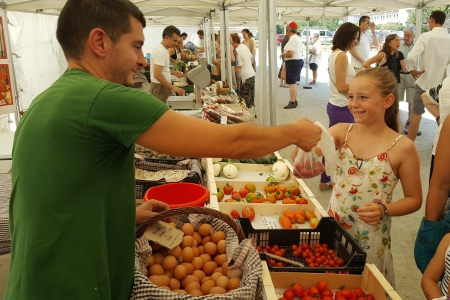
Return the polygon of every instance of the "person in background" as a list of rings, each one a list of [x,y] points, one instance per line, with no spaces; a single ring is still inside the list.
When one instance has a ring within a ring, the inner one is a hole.
[[[281,57],[282,63],[279,73],[280,83],[280,87],[290,88],[289,87],[289,86],[290,85],[286,84],[286,72],[285,61],[283,57]],[[281,43],[281,53],[284,53],[284,48],[287,43],[289,40],[289,36],[287,35],[285,35]],[[286,27],[286,31],[288,28],[289,27]]]
[[[252,56],[249,49],[245,45],[241,44],[241,42],[238,34],[231,34],[231,40],[233,48],[236,49],[238,60],[237,66],[240,74],[241,84],[239,91],[240,96],[245,102],[248,108],[254,107],[255,85],[255,72],[252,66]]]
[[[292,109],[298,106],[297,98],[298,88],[296,82],[298,81],[299,73],[301,69],[302,65],[302,43],[300,38],[297,34],[297,25],[295,22],[291,22],[288,26],[287,33],[285,34],[289,36],[289,40],[284,49],[284,53],[281,53],[280,58],[284,58],[285,62],[286,70],[286,82],[289,86],[290,92],[290,99],[288,103],[283,109]]]
[[[250,30],[246,28],[242,30],[243,40],[242,44],[248,47],[252,56],[252,66],[255,71],[256,71],[256,64],[255,60],[256,48],[256,43],[253,37],[251,32],[249,31]]]
[[[179,29],[172,25],[168,25],[163,31],[162,35],[163,39],[161,43],[156,46],[153,50],[151,56],[150,70],[151,74],[150,93],[157,98],[166,103],[168,97],[172,95],[174,92],[180,95],[185,95],[185,90],[179,87],[172,85],[171,80],[171,75],[174,75],[179,78],[180,77],[185,76],[183,73],[169,68],[170,64],[170,55],[168,49],[177,46],[180,35]]]
[[[186,32],[181,33],[181,36],[180,36],[183,42],[184,45],[184,41],[187,39],[188,35]]]
[[[403,133],[408,134],[408,130],[410,122],[411,106],[413,101],[414,91],[414,78],[410,74],[410,70],[416,70],[415,61],[406,60],[406,58],[412,49],[414,45],[415,33],[415,26],[406,26],[403,31],[404,35],[403,41],[400,46],[399,50],[404,55],[407,69],[406,73],[402,71],[400,73],[400,82],[398,85],[398,89],[399,101],[406,101],[408,104],[408,117],[405,124]],[[420,136],[422,132],[418,131],[418,136]]]
[[[198,46],[198,52],[204,52],[204,31],[202,30],[198,30],[197,33],[198,39],[199,37],[201,44],[200,42],[200,46]]]
[[[183,47],[184,47],[182,39],[178,39],[178,44],[174,47],[167,49],[169,50],[170,60],[170,67],[172,67],[175,71],[178,67],[178,63],[181,61],[188,61],[197,60],[199,56],[191,54],[190,53],[189,51],[183,51]]]
[[[327,105],[327,113],[329,117],[329,128],[339,123],[354,123],[354,118],[348,107],[348,95],[349,83],[355,75],[355,71],[353,66],[349,65],[346,53],[354,48],[358,44],[359,36],[359,28],[350,22],[346,22],[340,26],[334,35],[331,48],[332,52],[328,59],[328,65],[330,88],[330,99]],[[332,189],[333,185],[329,176],[324,172],[321,176],[319,187],[321,191]],[[323,157],[323,162],[325,165],[325,160]]]
[[[147,65],[143,67],[138,69],[135,75],[133,81],[135,90],[136,89],[150,94],[149,88],[150,90],[150,84],[147,79],[145,72],[145,68]]]
[[[311,69],[313,74],[313,78],[312,82],[309,83],[312,84],[316,84],[317,76],[318,72],[317,72],[319,64],[320,64],[322,56],[322,47],[319,39],[319,35],[320,34],[316,33],[313,36],[313,40],[314,42],[312,47],[309,52],[310,52],[310,57],[309,61],[310,65],[310,69]]]
[[[133,89],[133,78],[137,70],[146,64],[142,49],[145,39],[143,28],[147,25],[144,15],[135,4],[127,0],[67,0],[58,17],[56,35],[69,65],[64,74],[34,100],[21,120],[15,133],[12,173],[12,190],[10,202],[11,264],[5,299],[62,299],[66,300],[93,299],[131,299],[134,280],[136,226],[159,211],[167,209],[167,205],[153,201],[136,207],[134,148],[135,143],[150,149],[173,156],[249,158],[263,156],[293,144],[307,151],[317,144],[322,129],[306,119],[278,126],[263,126],[247,123],[225,126],[179,114],[153,96]],[[227,147],[217,147],[220,143]]]
[[[378,47],[378,39],[375,33],[375,23],[370,21],[370,17],[366,16],[362,16],[359,20],[360,34],[359,43],[354,48],[349,51],[351,55],[351,64],[354,68],[356,73],[361,72],[364,68],[362,64],[369,59],[371,46]],[[367,34],[367,30],[370,28],[372,35]]]
[[[444,26],[446,15],[443,11],[432,11],[429,20],[429,25],[430,31],[420,35],[413,48],[408,54],[407,59],[413,63],[416,62],[417,69],[409,71],[415,80],[415,89],[413,102],[411,110],[410,122],[408,132],[408,138],[414,141],[417,136],[422,115],[425,111],[421,96],[425,91],[442,83],[445,77],[446,69],[450,62],[450,35]]]

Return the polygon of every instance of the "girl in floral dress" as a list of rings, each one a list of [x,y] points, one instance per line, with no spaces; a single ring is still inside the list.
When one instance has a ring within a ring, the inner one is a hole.
[[[350,234],[353,238],[367,253],[367,262],[375,264],[390,283],[395,286],[390,236],[391,224],[391,217],[407,215],[416,211],[421,207],[422,197],[419,156],[413,142],[398,134],[399,128],[398,119],[399,105],[397,97],[397,84],[394,76],[387,68],[374,68],[362,71],[355,76],[349,86],[349,109],[355,118],[355,124],[340,123],[330,128],[329,132],[333,137],[339,154],[334,175],[333,190],[328,208],[329,215],[335,218]],[[401,179],[404,197],[392,202],[393,189]],[[314,148],[316,154],[322,155],[320,149]],[[294,159],[297,153],[296,148],[292,153]]]

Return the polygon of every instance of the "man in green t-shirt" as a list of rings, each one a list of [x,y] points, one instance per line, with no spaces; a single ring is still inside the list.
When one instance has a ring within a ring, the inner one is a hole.
[[[189,157],[213,157],[252,158],[261,156],[293,144],[307,151],[317,144],[322,130],[305,118],[283,126],[269,127],[246,124],[224,126],[185,116],[173,111],[153,96],[131,88],[136,71],[146,65],[143,53],[145,18],[137,7],[128,0],[67,0],[58,20],[57,37],[68,61],[68,69],[57,81],[34,100],[17,128],[13,151],[13,187],[10,206],[10,226],[12,241],[10,276],[5,299],[129,299],[133,284],[135,227],[155,212],[167,209],[166,205],[154,201],[135,208],[134,142],[161,153]]]

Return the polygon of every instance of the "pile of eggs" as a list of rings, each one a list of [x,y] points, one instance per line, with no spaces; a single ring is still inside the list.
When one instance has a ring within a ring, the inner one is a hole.
[[[228,270],[227,266],[226,243],[226,234],[222,231],[213,232],[211,224],[201,224],[196,232],[193,225],[189,223],[185,223],[181,229],[184,233],[183,239],[180,245],[170,250],[169,250],[151,242],[153,252],[148,261],[147,268],[147,274],[148,278],[151,282],[159,287],[181,294],[189,294],[195,296],[199,296],[213,294],[224,294],[232,291],[238,288],[240,284],[242,273],[241,269]]]

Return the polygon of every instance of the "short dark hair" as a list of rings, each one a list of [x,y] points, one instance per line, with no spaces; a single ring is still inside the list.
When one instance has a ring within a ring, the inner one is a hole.
[[[332,43],[332,45],[333,43],[332,50],[334,50],[338,48],[344,51],[347,49],[350,44],[354,39],[357,32],[361,32],[360,31],[359,27],[352,23],[348,22],[346,22],[341,25],[337,30],[334,35]],[[359,38],[358,36],[358,40],[359,42]]]
[[[292,28],[288,28],[286,29],[292,33],[297,33],[297,29]]]
[[[197,33],[199,35],[204,36],[204,31],[202,30],[198,30]]]
[[[430,20],[432,18],[434,19],[436,24],[444,25],[446,19],[446,15],[445,12],[438,10],[435,11],[433,11],[430,16]]]
[[[174,34],[181,36],[181,33],[179,29],[173,25],[168,25],[163,31],[162,36],[163,40],[167,35],[170,38],[172,38]]]
[[[243,32],[247,32],[245,33],[250,35],[252,33],[249,31],[250,30],[246,28],[241,31]]]
[[[370,17],[368,16],[361,16],[359,20],[359,23],[357,24],[361,25],[364,21],[365,23],[366,19],[370,19]]]
[[[189,35],[185,32],[183,32],[182,34],[181,32],[181,37],[186,36],[187,36]]]
[[[146,22],[142,12],[138,8],[135,4],[127,0],[68,0],[61,11],[57,24],[56,35],[66,57],[79,60],[84,56],[85,45],[91,31],[95,28],[100,28],[105,31],[114,43],[118,42],[122,35],[131,31],[131,22],[130,17],[135,17],[145,28]]]

